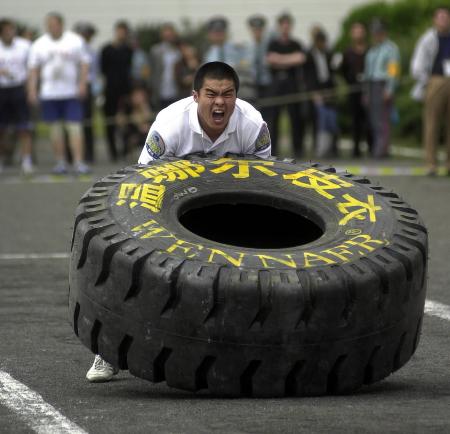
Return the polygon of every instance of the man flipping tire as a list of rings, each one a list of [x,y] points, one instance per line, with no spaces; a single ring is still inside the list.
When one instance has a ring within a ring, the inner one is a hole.
[[[147,139],[139,159],[139,164],[147,164],[151,161],[163,157],[183,157],[190,154],[199,153],[221,157],[227,153],[253,155],[263,158],[269,157],[271,153],[271,141],[267,126],[261,115],[253,106],[237,97],[239,86],[239,78],[232,67],[222,62],[209,62],[200,67],[195,76],[192,96],[174,103],[159,113],[149,132]],[[87,373],[86,378],[92,382],[107,382],[119,371],[110,364],[97,355],[92,366]]]

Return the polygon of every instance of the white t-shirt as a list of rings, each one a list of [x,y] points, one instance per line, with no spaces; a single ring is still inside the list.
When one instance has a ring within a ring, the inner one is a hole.
[[[40,68],[40,78],[41,82],[40,91],[40,97],[43,99],[64,99],[77,97],[78,91],[78,82],[80,67],[81,64],[89,64],[89,57],[85,49],[82,38],[78,35],[70,31],[65,31],[59,39],[55,40],[49,34],[45,34],[36,40],[32,45],[28,64],[29,68]]]
[[[194,153],[206,153],[220,157],[227,153],[244,154],[254,155],[265,158],[270,156],[271,144],[268,128],[261,115],[253,106],[237,98],[235,108],[224,131],[218,139],[213,143],[200,126],[197,111],[198,105],[191,96],[174,103],[159,113],[151,127],[139,159],[139,163],[145,164],[164,155],[169,156],[182,157]]]
[[[14,37],[10,46],[6,45],[0,40],[0,69],[7,73],[5,74],[0,74],[0,87],[3,88],[19,86],[25,84],[27,77],[27,64],[29,52],[31,44],[28,40],[20,37]]]

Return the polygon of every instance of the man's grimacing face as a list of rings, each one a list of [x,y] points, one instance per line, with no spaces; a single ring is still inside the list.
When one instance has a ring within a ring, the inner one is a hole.
[[[198,103],[198,107],[197,111],[200,124],[207,134],[211,134],[220,135],[225,129],[234,110],[237,96],[235,85],[233,80],[208,78],[205,77],[202,88],[197,92],[195,90],[193,93],[194,100]]]

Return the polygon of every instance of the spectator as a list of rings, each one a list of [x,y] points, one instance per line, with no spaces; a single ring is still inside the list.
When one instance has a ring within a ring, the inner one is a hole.
[[[97,51],[92,47],[91,42],[96,33],[96,29],[92,24],[85,22],[80,22],[75,27],[75,31],[83,38],[90,65],[88,79],[87,94],[83,101],[83,125],[84,147],[84,158],[89,163],[93,163],[95,159],[93,128],[93,108],[94,96],[97,88],[98,72],[98,58]]]
[[[373,147],[373,156],[376,158],[383,158],[388,156],[390,144],[390,121],[393,108],[394,96],[400,72],[400,57],[397,45],[389,39],[386,26],[379,19],[374,19],[371,24],[371,31],[374,44],[369,50],[365,59],[365,66],[364,75],[367,85],[367,99],[369,119],[374,142]]]
[[[66,126],[75,169],[78,174],[85,174],[90,170],[83,160],[81,123],[83,116],[81,99],[86,98],[89,64],[89,60],[82,39],[73,32],[64,30],[64,19],[59,13],[49,13],[46,18],[46,24],[47,32],[32,44],[28,64],[30,69],[28,90],[30,103],[37,106],[40,97],[41,110],[44,121],[50,124],[51,140],[53,144],[57,163],[52,171],[57,174],[67,173],[67,164],[64,155],[64,126]],[[40,89],[38,98],[38,82],[40,82]]]
[[[32,158],[31,154],[32,150],[32,145],[31,126],[29,109],[26,96],[27,63],[30,47],[30,42],[20,37],[16,36],[16,28],[14,22],[8,19],[4,19],[0,21],[0,173],[3,168],[3,153],[5,148],[4,143],[6,128],[12,125],[17,130],[22,147],[22,170],[25,175],[31,174],[33,170]]]
[[[175,66],[175,74],[179,92],[179,98],[184,98],[190,96],[192,93],[194,76],[200,64],[196,49],[186,41],[181,40],[179,43],[179,47],[181,55],[180,59]]]
[[[234,67],[239,63],[239,54],[235,45],[228,41],[228,21],[222,17],[214,17],[207,23],[207,33],[208,41],[210,45],[203,57],[203,62],[206,63],[216,61],[224,62]]]
[[[146,52],[140,46],[139,41],[137,35],[133,34],[131,38],[131,45],[133,50],[131,70],[131,76],[133,84],[148,84],[150,79],[150,67],[149,58]]]
[[[257,99],[265,98],[269,96],[272,79],[270,69],[266,58],[268,47],[270,41],[268,36],[266,34],[266,18],[260,15],[254,15],[248,19],[248,23],[252,36],[252,40],[249,49],[249,59],[252,77],[255,88],[255,94]],[[264,119],[268,118],[268,109],[263,107],[260,110]]]
[[[36,39],[37,33],[35,29],[27,26],[23,26],[19,28],[18,35],[23,38],[29,41],[29,42],[33,42]]]
[[[204,62],[221,61],[226,63],[234,68],[240,79],[240,97],[247,101],[251,101],[255,100],[255,94],[251,72],[251,65],[248,56],[248,51],[244,45],[239,45],[231,43],[228,39],[228,29],[229,25],[227,20],[223,17],[213,17],[208,23],[207,27],[209,47],[204,56]]]
[[[163,109],[177,100],[178,94],[178,88],[175,76],[175,65],[180,60],[181,56],[178,46],[178,35],[173,24],[167,23],[161,27],[160,34],[161,42],[152,47],[150,53],[150,62],[152,69],[152,93],[153,105],[157,111]]]
[[[327,36],[322,28],[316,26],[312,32],[312,46],[307,55],[306,74],[309,89],[313,90],[313,104],[315,117],[314,121],[315,129],[315,133],[316,157],[322,157],[337,156],[337,137],[338,133],[337,112],[333,100],[333,95],[335,88],[334,72],[332,66],[332,55],[327,46]]]
[[[439,129],[442,119],[446,127],[447,159],[447,175],[450,175],[450,9],[446,7],[440,7],[435,10],[433,20],[434,26],[421,37],[416,46],[411,64],[411,72],[417,83],[413,91],[413,98],[424,101],[424,111],[423,115],[424,127],[424,140],[428,173],[431,176],[435,175],[437,170],[436,147],[439,136]]]
[[[351,117],[351,131],[353,143],[353,157],[357,158],[361,156],[360,145],[362,137],[366,137],[367,144],[370,152],[372,151],[372,137],[368,121],[367,108],[363,103],[363,98],[362,85],[364,73],[364,66],[366,54],[368,49],[366,29],[362,23],[356,22],[351,25],[350,32],[351,45],[344,51],[341,70],[343,76],[350,88],[348,96],[348,104]]]
[[[141,149],[146,140],[147,134],[151,124],[152,112],[150,107],[148,95],[146,87],[142,84],[137,84],[133,85],[130,95],[124,102],[123,100],[117,116],[117,123],[124,142],[126,145],[128,154],[137,148]]]
[[[126,99],[130,91],[131,83],[131,71],[133,51],[129,42],[129,34],[130,32],[128,23],[124,21],[119,21],[115,24],[114,31],[114,40],[103,47],[100,56],[100,69],[104,79],[104,106],[103,108],[106,119],[106,133],[110,157],[112,161],[116,161],[118,157],[118,153],[116,145],[116,130],[115,117],[118,111],[121,100]],[[123,152],[125,155],[126,149],[125,144],[123,144]]]
[[[273,80],[270,95],[273,96],[280,96],[298,93],[301,89],[300,84],[303,80],[303,76],[304,72],[302,66],[306,62],[305,50],[299,42],[291,38],[291,32],[293,24],[293,19],[291,15],[287,14],[283,14],[278,18],[279,32],[279,36],[270,42],[268,48],[267,61],[270,66]],[[292,140],[295,154],[299,156],[302,154],[304,131],[302,108],[300,103],[294,102],[286,105],[290,117]],[[268,121],[272,143],[272,153],[276,156],[278,141],[278,123],[281,107],[279,105],[272,108]]]

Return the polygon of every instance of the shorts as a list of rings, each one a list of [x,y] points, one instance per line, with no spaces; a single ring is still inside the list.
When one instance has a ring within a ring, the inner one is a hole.
[[[25,86],[24,85],[12,87],[0,88],[0,128],[5,128],[8,126],[13,126],[17,129],[24,130],[31,129],[30,112],[26,96]]]
[[[64,121],[71,122],[81,122],[83,119],[83,110],[81,101],[75,98],[71,98],[69,99],[55,99],[41,100],[41,111],[43,120],[46,122]]]

